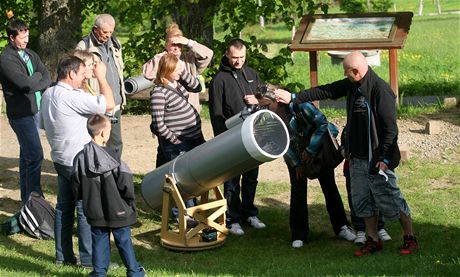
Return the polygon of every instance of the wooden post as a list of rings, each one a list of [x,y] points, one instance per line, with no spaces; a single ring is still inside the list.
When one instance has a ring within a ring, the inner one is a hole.
[[[311,87],[315,87],[318,85],[318,81],[317,60],[317,51],[311,51],[309,52],[310,66],[310,83]]]
[[[318,84],[318,52],[316,51],[311,51],[309,52],[310,56],[310,81],[311,87],[316,87]],[[319,101],[313,101],[313,103],[319,110],[320,106]]]
[[[397,50],[395,49],[389,49],[389,59],[390,79],[390,85],[396,97],[396,104],[399,105],[399,101],[398,80],[398,75],[397,54]]]

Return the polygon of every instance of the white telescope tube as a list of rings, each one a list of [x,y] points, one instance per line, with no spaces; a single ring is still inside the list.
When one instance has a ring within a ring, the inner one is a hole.
[[[155,84],[150,80],[146,79],[143,75],[138,75],[140,76],[131,77],[127,79],[124,81],[125,91],[126,94],[131,95],[138,93],[146,89],[152,88]]]
[[[287,151],[289,144],[288,130],[282,120],[274,113],[268,110],[260,110],[246,118],[243,123],[232,128],[214,138],[154,170],[148,173],[144,178],[142,184],[142,194],[146,203],[154,209],[161,206],[165,175],[169,174],[174,177],[182,197],[188,199],[198,196],[232,178],[258,166],[263,163],[282,157]]]

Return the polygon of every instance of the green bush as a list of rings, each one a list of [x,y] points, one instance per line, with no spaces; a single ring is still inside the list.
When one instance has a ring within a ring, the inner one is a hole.
[[[348,13],[363,13],[368,12],[368,9],[367,0],[342,0],[340,3],[340,9]],[[383,12],[387,11],[391,8],[393,4],[393,0],[371,0],[370,2],[371,6],[371,10],[369,12],[373,11],[376,12]]]

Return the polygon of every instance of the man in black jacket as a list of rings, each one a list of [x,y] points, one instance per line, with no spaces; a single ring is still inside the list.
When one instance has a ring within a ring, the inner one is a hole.
[[[355,251],[355,256],[361,256],[383,250],[383,244],[378,235],[377,230],[378,212],[382,213],[385,220],[399,219],[404,232],[404,244],[400,251],[401,255],[415,253],[419,247],[412,229],[412,221],[409,208],[396,182],[397,178],[394,172],[400,161],[400,154],[397,142],[398,134],[398,129],[396,121],[396,109],[395,96],[389,85],[384,81],[369,67],[365,58],[361,52],[356,51],[351,53],[344,58],[343,64],[345,79],[317,87],[301,92],[293,101],[303,102],[330,98],[335,99],[345,96],[347,97],[347,122],[346,127],[347,138],[344,142],[346,156],[350,162],[351,191],[353,206],[357,216],[364,218],[368,236],[366,243],[363,247]],[[277,100],[288,104],[291,100],[291,94],[283,90],[276,90]]]
[[[6,28],[9,44],[4,48],[0,57],[0,82],[2,86],[5,99],[7,116],[10,124],[17,137],[20,147],[19,169],[20,177],[20,181],[21,199],[24,204],[31,192],[35,191],[42,195],[40,180],[43,152],[39,136],[37,123],[40,107],[41,93],[50,85],[51,81],[50,74],[36,53],[27,47],[29,36],[29,30],[27,24],[23,21],[19,19],[12,19]]]
[[[225,121],[234,115],[242,111],[249,104],[250,98],[261,84],[258,74],[255,70],[246,65],[246,47],[244,43],[241,39],[233,39],[229,42],[225,55],[222,59],[219,71],[212,81],[209,93],[209,102],[210,114],[214,135],[216,136],[226,131]],[[264,228],[265,224],[258,219],[258,210],[254,204],[254,200],[256,191],[258,174],[258,167],[242,174],[224,183],[224,195],[227,200],[228,205],[227,216],[227,225],[230,229],[230,233],[243,236],[244,232],[240,224],[243,221],[250,224],[253,228]]]

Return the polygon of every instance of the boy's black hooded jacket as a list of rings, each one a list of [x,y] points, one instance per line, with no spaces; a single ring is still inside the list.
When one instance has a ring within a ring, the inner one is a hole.
[[[135,200],[134,189],[131,171],[124,162],[120,161],[118,157],[115,153],[109,153],[110,149],[102,147],[93,142],[89,142],[79,154],[74,158],[74,170],[72,176],[72,183],[75,198],[83,200],[83,209],[88,222],[91,226],[115,228],[125,227],[136,223],[137,217],[135,206]]]

